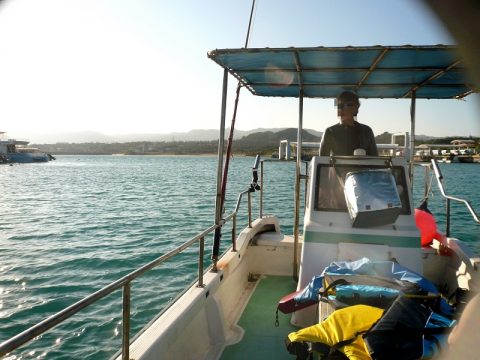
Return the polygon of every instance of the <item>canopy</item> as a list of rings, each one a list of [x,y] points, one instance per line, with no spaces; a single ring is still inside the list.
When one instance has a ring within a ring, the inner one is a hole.
[[[336,97],[343,91],[349,90],[356,92],[362,98],[409,98],[414,90],[417,98],[445,99],[452,98],[462,98],[477,90],[467,80],[466,71],[456,51],[456,47],[447,45],[421,46],[370,46],[366,47],[350,46],[346,47],[278,48],[217,49],[208,53],[208,57],[227,70],[255,95],[282,97],[299,97],[302,89],[304,97],[315,98],[329,98]]]

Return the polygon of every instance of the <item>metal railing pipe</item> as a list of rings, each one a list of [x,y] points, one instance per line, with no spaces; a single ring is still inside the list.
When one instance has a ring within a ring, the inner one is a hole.
[[[241,202],[243,195],[248,193],[251,191],[247,190],[244,190],[246,191],[241,192],[238,197],[237,200],[236,206],[234,211],[228,218],[232,218],[230,217],[234,214],[233,213],[238,213]],[[227,218],[227,217],[225,218],[226,220]]]
[[[260,166],[260,190],[259,209],[259,217],[262,218],[263,216],[263,196],[264,186],[263,169],[264,171],[263,165],[263,161],[262,159]]]
[[[224,155],[224,138],[225,128],[226,108],[226,104],[228,89],[228,72],[225,68],[223,79],[222,102],[221,109],[220,130],[218,148],[216,191],[215,214],[215,223],[217,227],[215,231],[211,258],[213,262],[213,266],[212,271],[216,272],[216,264],[218,260],[220,244],[221,232],[220,222],[223,212],[224,203],[223,202],[225,194],[222,190],[223,181],[222,174],[222,170],[224,162],[223,153]]]
[[[449,237],[450,235],[450,199],[447,198],[446,201],[446,236]]]
[[[131,293],[131,288],[130,281],[123,286],[123,306],[122,315],[123,319],[122,324],[122,360],[129,360],[129,353],[130,331],[130,315]]]
[[[252,209],[251,202],[251,193],[249,190],[247,196],[248,202],[247,200],[248,206],[248,227],[251,228],[252,226],[252,214],[251,207]]]
[[[299,233],[299,226],[300,218],[299,220],[300,206],[300,179],[301,171],[302,141],[303,119],[303,102],[304,98],[303,87],[301,87],[299,98],[299,113],[297,135],[297,150],[295,183],[294,196],[294,242],[293,269],[292,273],[294,280],[298,279],[298,255]]]
[[[236,249],[236,213],[233,217],[232,222],[232,251],[234,252],[238,251]]]
[[[413,161],[415,146],[415,133],[416,111],[416,90],[412,90],[411,95],[411,103],[410,112],[411,120],[410,143],[410,156],[408,160],[409,160],[409,175],[410,185],[413,189],[413,185],[414,177],[413,179],[414,172]]]
[[[198,273],[198,287],[204,287],[203,280],[204,267],[203,263],[204,257],[204,246],[205,240],[204,242],[204,237],[199,238],[199,254]]]

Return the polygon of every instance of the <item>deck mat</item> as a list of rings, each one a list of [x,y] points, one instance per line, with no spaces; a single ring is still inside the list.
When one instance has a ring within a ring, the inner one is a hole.
[[[244,336],[240,342],[226,347],[221,357],[222,360],[250,359],[279,359],[292,360],[294,357],[287,352],[285,347],[284,340],[289,333],[298,329],[290,324],[290,315],[279,313],[279,327],[275,327],[275,313],[278,300],[287,294],[295,291],[296,283],[291,277],[285,276],[269,276],[261,279],[258,285],[238,323],[245,331]]]

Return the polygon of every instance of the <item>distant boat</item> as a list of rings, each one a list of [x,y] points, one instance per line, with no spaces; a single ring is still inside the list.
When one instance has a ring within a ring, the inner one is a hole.
[[[474,157],[471,155],[458,155],[457,158],[458,162],[463,163],[473,163],[474,161]]]
[[[28,147],[29,142],[27,141],[3,138],[0,138],[0,163],[24,163],[43,162],[47,162],[51,160],[55,160],[55,158],[51,155],[41,151],[37,148],[32,147]],[[4,136],[5,132],[0,132],[0,136]]]

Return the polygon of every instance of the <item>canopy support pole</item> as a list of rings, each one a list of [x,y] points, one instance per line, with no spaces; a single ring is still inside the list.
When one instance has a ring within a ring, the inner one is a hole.
[[[297,142],[296,167],[295,193],[294,212],[294,243],[293,276],[295,280],[298,280],[298,254],[299,232],[300,203],[300,184],[301,172],[302,142],[303,120],[303,100],[304,94],[302,89],[299,95],[299,117],[298,121]]]
[[[212,271],[217,272],[217,267],[216,266],[219,255],[221,232],[221,221],[223,213],[228,175],[230,158],[232,154],[232,147],[234,130],[238,106],[240,91],[242,86],[240,81],[238,81],[233,115],[230,130],[230,134],[228,139],[227,150],[225,160],[225,164],[223,164],[224,133],[225,128],[226,90],[227,81],[226,78],[228,74],[225,68],[224,77],[224,96],[222,100],[222,122],[219,147],[218,169],[217,180],[217,195],[215,222],[218,226],[215,230],[214,241],[211,258],[213,262]],[[255,6],[255,0],[253,0],[250,14],[249,21],[245,43],[245,47],[247,49]],[[221,174],[221,167],[223,165],[223,178]],[[222,156],[220,156],[220,145],[222,152]],[[220,188],[218,187],[221,182]]]
[[[416,109],[416,90],[412,90],[411,97],[411,105],[410,112],[411,120],[410,143],[409,167],[409,171],[410,181],[412,190],[413,192],[413,177],[414,169],[413,162],[415,151],[415,131]]]
[[[220,130],[218,147],[217,176],[215,214],[215,223],[218,227],[215,229],[214,240],[211,258],[213,262],[212,271],[217,272],[217,264],[219,253],[221,230],[221,221],[223,212],[222,195],[222,176],[223,164],[224,144],[225,128],[226,110],[228,87],[228,72],[225,68],[224,72],[223,81],[222,100],[221,111]]]

